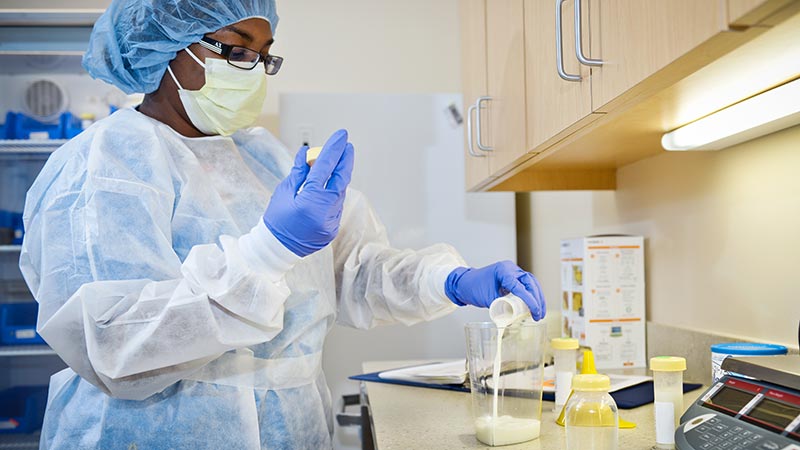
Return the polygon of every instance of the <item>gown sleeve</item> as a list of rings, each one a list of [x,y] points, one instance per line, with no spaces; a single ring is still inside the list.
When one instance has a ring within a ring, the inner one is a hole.
[[[444,285],[447,277],[452,270],[465,264],[460,255],[449,245],[439,244],[419,250],[395,249],[389,243],[385,229],[364,195],[353,189],[348,189],[339,234],[333,242],[334,260],[337,285],[338,323],[355,328],[365,329],[379,325],[395,323],[412,324],[425,320],[431,320],[445,315],[458,308],[445,294]]]

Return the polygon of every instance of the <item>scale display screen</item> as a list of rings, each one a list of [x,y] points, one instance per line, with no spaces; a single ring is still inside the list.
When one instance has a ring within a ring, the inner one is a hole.
[[[781,430],[785,429],[800,413],[800,407],[790,405],[775,401],[768,398],[763,398],[747,415],[748,416],[773,426]]]
[[[713,397],[706,402],[707,404],[719,407],[721,408],[714,408],[724,412],[730,415],[734,415],[738,412],[754,398],[756,394],[735,389],[724,385]]]
[[[754,358],[759,365],[748,359],[729,358],[725,360],[736,373],[729,373],[709,387],[687,410],[681,418],[681,424],[675,434],[676,448],[681,450],[722,449],[787,449],[800,450],[800,369],[800,356],[778,356],[772,359],[768,357]]]

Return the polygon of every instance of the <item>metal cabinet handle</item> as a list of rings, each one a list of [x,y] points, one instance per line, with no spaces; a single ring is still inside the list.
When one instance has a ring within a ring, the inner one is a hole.
[[[575,45],[576,57],[581,64],[589,66],[602,66],[605,61],[589,58],[584,55],[582,47],[582,25],[581,0],[575,0],[574,10],[575,30]]]
[[[565,0],[555,0],[556,6],[556,62],[558,75],[564,80],[574,82],[581,82],[581,76],[577,75],[569,74],[565,71],[563,63],[562,25],[562,5]]]
[[[477,124],[476,122],[477,130],[477,141],[476,143],[479,150],[486,151],[492,151],[495,149],[492,147],[483,145],[482,141],[481,128],[482,130],[481,121],[481,109],[483,109],[482,104],[485,101],[489,101],[493,99],[488,96],[484,96],[477,99],[475,105],[477,108]]]
[[[341,413],[336,415],[337,423],[342,427],[357,426],[361,428],[362,450],[375,450],[375,444],[371,414],[369,404],[365,394],[363,392],[359,394],[342,395],[342,406]],[[355,415],[347,414],[346,411],[347,406],[359,406],[361,412]]]
[[[485,157],[485,155],[474,152],[473,131],[472,120],[473,114],[477,108],[476,103],[468,108],[467,121],[467,143],[469,154],[474,157]]]

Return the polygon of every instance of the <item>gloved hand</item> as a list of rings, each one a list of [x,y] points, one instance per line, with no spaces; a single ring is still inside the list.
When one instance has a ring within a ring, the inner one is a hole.
[[[546,309],[545,301],[538,280],[530,273],[526,272],[510,261],[503,261],[481,268],[471,268],[459,267],[448,275],[445,285],[445,291],[448,297],[455,303],[461,306],[468,304],[484,308],[488,308],[495,299],[512,293],[522,299],[530,309],[533,319],[537,321],[545,317]]]
[[[283,245],[297,255],[303,257],[313,253],[326,246],[337,236],[347,187],[350,182],[354,161],[354,147],[347,142],[348,136],[346,130],[339,130],[328,139],[312,168],[306,162],[307,145],[298,150],[291,173],[278,185],[274,192],[263,218],[265,225]]]

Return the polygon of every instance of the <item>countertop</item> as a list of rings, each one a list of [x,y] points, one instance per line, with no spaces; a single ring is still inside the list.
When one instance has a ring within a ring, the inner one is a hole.
[[[367,382],[366,387],[373,419],[375,438],[378,450],[397,449],[434,449],[438,450],[455,449],[482,449],[491,448],[476,440],[473,427],[470,394],[458,392]],[[655,445],[655,439],[653,403],[634,409],[620,411],[620,417],[638,424],[635,429],[620,429],[619,434],[619,448],[627,450],[649,450]],[[504,450],[556,450],[565,449],[565,430],[554,422],[558,414],[552,412],[553,403],[546,400],[543,404],[541,434],[538,439],[520,444],[498,447]],[[425,363],[431,361],[384,361],[380,362],[365,362],[362,367],[366,373]],[[684,404],[686,408],[703,393],[704,388],[684,394]]]

